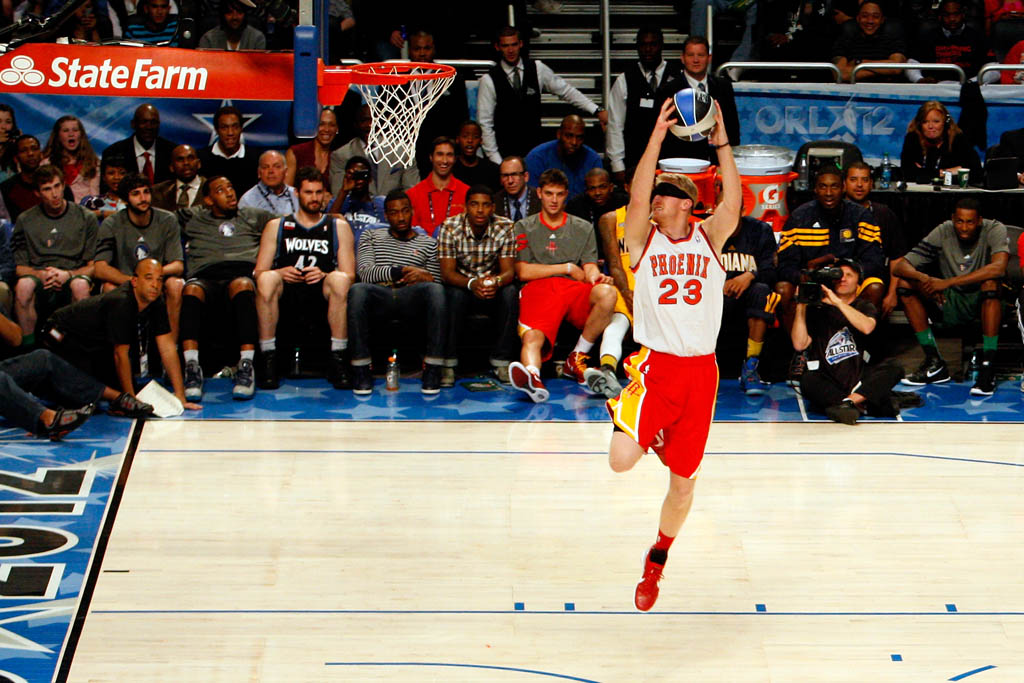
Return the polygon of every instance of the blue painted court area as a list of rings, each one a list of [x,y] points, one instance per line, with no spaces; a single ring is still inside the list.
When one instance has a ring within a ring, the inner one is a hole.
[[[230,379],[213,379],[206,382],[202,411],[187,414],[186,419],[284,420],[288,419],[361,420],[568,421],[603,422],[608,420],[603,397],[595,396],[569,380],[557,379],[545,380],[552,396],[546,403],[535,404],[524,394],[486,377],[459,379],[454,388],[442,389],[439,395],[423,396],[418,379],[404,379],[398,392],[386,391],[381,380],[377,380],[373,394],[363,397],[334,389],[323,379],[284,380],[276,391],[258,391],[252,401],[240,402],[232,400]],[[904,410],[899,419],[910,422],[1024,422],[1024,397],[1017,382],[1003,382],[992,397],[978,398],[969,396],[970,382],[925,387],[919,390],[925,401],[923,407]],[[788,385],[774,384],[763,397],[748,397],[741,393],[736,380],[721,380],[715,417],[716,421],[792,422],[809,421],[828,422],[823,414],[811,412]]]
[[[63,442],[53,443],[34,438],[15,428],[0,428],[0,627],[0,680],[21,681],[53,681],[63,665],[68,666],[78,634],[87,604],[97,568],[92,561],[105,544],[110,524],[105,524],[125,462],[133,421],[97,415]]]

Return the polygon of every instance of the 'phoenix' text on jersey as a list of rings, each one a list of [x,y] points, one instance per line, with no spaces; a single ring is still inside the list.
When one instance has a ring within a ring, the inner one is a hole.
[[[680,275],[694,276],[703,278],[707,278],[707,267],[710,261],[710,257],[694,253],[680,254],[662,254],[651,254],[649,258],[653,276]]]

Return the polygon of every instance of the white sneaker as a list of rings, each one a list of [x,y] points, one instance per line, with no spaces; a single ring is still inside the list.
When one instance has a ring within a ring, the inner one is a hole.
[[[509,377],[513,387],[528,394],[535,403],[541,403],[547,401],[549,397],[549,392],[544,385],[537,373],[531,371],[521,363],[517,362],[512,362],[509,366]]]
[[[610,366],[603,366],[600,368],[589,368],[584,371],[584,379],[589,390],[595,394],[603,394],[606,398],[611,399],[617,398],[622,391],[622,387]]]

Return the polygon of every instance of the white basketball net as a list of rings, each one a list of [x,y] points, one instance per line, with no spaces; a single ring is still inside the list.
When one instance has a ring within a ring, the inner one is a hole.
[[[426,79],[412,78],[404,83],[393,85],[356,85],[371,110],[372,123],[366,146],[368,155],[376,163],[404,167],[412,166],[415,159],[416,143],[421,125],[427,113],[454,80],[454,73],[443,77]],[[420,68],[409,70],[407,65],[398,64],[382,64],[374,69],[375,74],[423,74],[431,71]]]

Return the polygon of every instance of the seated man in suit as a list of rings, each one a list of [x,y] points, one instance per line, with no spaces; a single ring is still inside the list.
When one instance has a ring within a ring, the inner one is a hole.
[[[222,176],[227,178],[239,197],[255,185],[258,179],[257,173],[260,150],[245,144],[243,137],[243,120],[241,112],[233,106],[222,106],[215,112],[213,120],[218,139],[214,144],[199,151],[199,155],[205,174],[208,178]]]
[[[170,167],[172,150],[176,147],[173,142],[159,136],[160,122],[160,114],[156,107],[148,103],[137,107],[131,123],[133,134],[127,138],[113,143],[104,150],[103,158],[110,156],[120,156],[127,160],[135,162],[130,170],[134,170],[146,176],[150,185],[167,180],[171,177]]]
[[[494,195],[495,215],[510,218],[514,222],[541,211],[540,199],[528,183],[530,176],[523,159],[517,156],[508,156],[501,162],[499,169],[499,175],[502,189]]]
[[[192,206],[201,206],[203,200],[201,188],[205,178],[199,174],[201,163],[195,149],[189,145],[179,145],[171,152],[169,167],[171,178],[152,186],[152,205],[157,208],[171,211]]]

